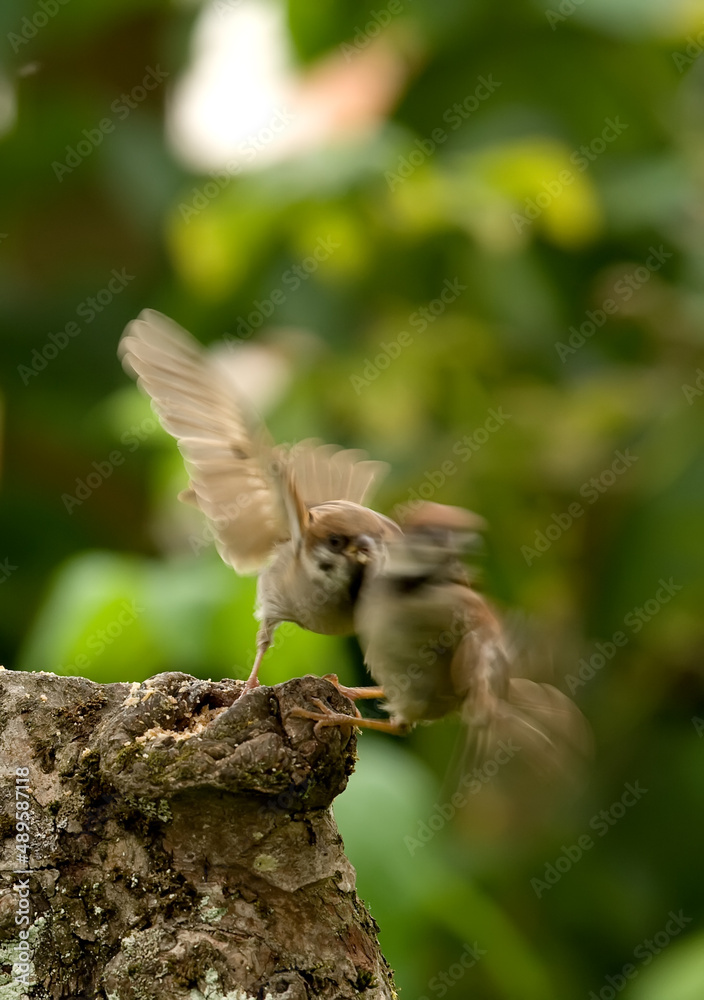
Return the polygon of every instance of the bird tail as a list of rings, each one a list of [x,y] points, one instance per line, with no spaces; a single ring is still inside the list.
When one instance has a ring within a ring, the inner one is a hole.
[[[593,744],[590,727],[579,709],[569,697],[552,685],[523,678],[511,677],[504,697],[496,697],[479,718],[473,715],[465,720],[468,725],[468,751],[475,766],[481,766],[501,749],[511,757],[520,757],[533,772],[548,780],[573,777],[592,755]]]

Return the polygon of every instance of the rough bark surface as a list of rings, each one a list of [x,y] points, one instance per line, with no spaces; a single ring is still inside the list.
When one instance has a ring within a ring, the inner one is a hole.
[[[287,716],[291,708],[318,696],[339,711],[351,713],[351,705],[328,681],[308,676],[241,696],[242,681],[202,681],[182,673],[162,673],[141,684],[96,684],[81,678],[4,671],[0,673],[0,910],[0,1000],[85,998],[99,1000],[288,1000],[395,997],[391,975],[376,941],[376,925],[355,893],[355,872],[346,858],[330,805],[345,787],[355,759],[355,731],[330,727],[317,739],[308,720]],[[20,815],[29,802],[27,856],[23,852]]]

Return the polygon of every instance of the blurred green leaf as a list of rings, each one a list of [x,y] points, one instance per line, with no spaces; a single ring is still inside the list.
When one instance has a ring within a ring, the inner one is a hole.
[[[704,934],[699,933],[690,937],[685,941],[675,941],[662,955],[657,955],[647,967],[638,970],[638,979],[630,984],[623,997],[627,1000],[696,1000],[701,997],[704,980]]]

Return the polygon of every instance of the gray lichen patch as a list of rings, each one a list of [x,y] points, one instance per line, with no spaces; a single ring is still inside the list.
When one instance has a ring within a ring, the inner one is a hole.
[[[28,987],[36,982],[34,964],[31,958],[31,951],[22,945],[22,952],[20,938],[16,937],[0,942],[0,1000],[23,1000],[28,994]]]
[[[219,906],[210,905],[210,897],[207,895],[201,899],[199,906],[200,917],[207,923],[218,923],[228,912],[228,906]]]
[[[171,808],[168,800],[164,798],[154,800],[143,797],[129,796],[125,796],[125,802],[130,806],[142,813],[146,818],[164,823],[168,823],[172,818]]]

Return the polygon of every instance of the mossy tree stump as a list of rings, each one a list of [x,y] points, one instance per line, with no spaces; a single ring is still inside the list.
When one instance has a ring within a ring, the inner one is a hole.
[[[162,673],[141,684],[96,684],[82,678],[0,671],[0,784],[3,849],[0,870],[0,998],[115,1000],[303,1000],[307,998],[395,997],[390,972],[379,950],[374,922],[355,893],[355,872],[346,857],[330,806],[354,767],[355,731],[331,727],[317,739],[308,720],[288,716],[291,708],[321,697],[337,710],[351,713],[351,704],[327,681],[309,676],[242,696],[240,681],[205,682],[181,673]]]

